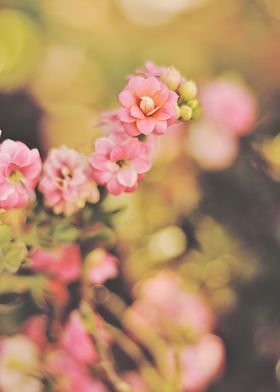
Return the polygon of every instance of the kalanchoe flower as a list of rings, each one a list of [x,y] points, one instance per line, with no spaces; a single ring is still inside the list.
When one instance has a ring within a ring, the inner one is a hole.
[[[16,335],[5,339],[1,342],[0,353],[0,389],[4,392],[15,392],[19,391],[24,392],[43,392],[43,385],[38,377],[40,361],[40,353],[36,344],[23,335]]]
[[[146,135],[153,134],[161,135],[165,133],[168,126],[172,125],[178,118],[177,104],[178,96],[174,91],[169,90],[165,84],[153,76],[146,78],[139,76],[134,76],[130,78],[128,85],[125,88],[119,95],[119,100],[122,107],[119,111],[119,118],[123,123],[127,133],[132,136],[137,136],[142,134]]]
[[[66,215],[71,215],[85,206],[86,202],[96,203],[99,199],[99,192],[95,183],[90,177],[90,172],[86,158],[74,150],[63,146],[52,150],[46,160],[43,167],[43,174],[39,185],[39,189],[44,195],[45,202],[47,206],[53,208],[55,213],[63,213]]]
[[[34,189],[38,181],[42,165],[40,156],[37,149],[30,150],[24,143],[8,139],[0,144],[0,208],[7,210],[15,208],[20,208],[26,205],[34,196]]]
[[[115,278],[118,274],[118,259],[113,255],[105,250],[101,248],[97,248],[88,254],[85,261],[87,269],[87,277],[90,282],[94,284],[102,284],[106,282],[106,280]]]
[[[93,177],[98,184],[105,185],[108,191],[113,194],[117,195],[123,192],[132,192],[137,188],[138,182],[151,167],[151,162],[148,156],[147,148],[139,140],[130,138],[119,144],[114,142],[111,138],[100,138],[96,141],[95,148],[95,152],[90,156],[89,161],[92,167]]]
[[[246,135],[252,131],[252,127],[257,118],[257,105],[255,97],[245,85],[239,84],[230,80],[221,80],[212,81],[203,88],[202,88],[200,96],[203,109],[204,117],[219,124],[227,129],[229,133],[238,136]]]
[[[79,245],[75,244],[68,244],[52,249],[33,249],[30,255],[31,261],[32,259],[31,269],[36,272],[44,272],[55,278],[60,280],[66,283],[72,282],[76,280],[80,277],[82,268],[82,262]]]
[[[105,134],[107,135],[115,133],[117,134],[126,132],[122,122],[119,120],[118,111],[119,110],[109,110],[111,111],[106,111],[101,114],[100,119],[100,125]]]

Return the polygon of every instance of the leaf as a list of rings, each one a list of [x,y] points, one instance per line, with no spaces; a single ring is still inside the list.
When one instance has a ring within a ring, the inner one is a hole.
[[[16,243],[12,243],[6,246],[4,250],[5,268],[10,272],[16,273],[19,268],[21,264],[24,260],[26,257],[28,253],[27,249],[24,243],[22,242],[18,242]]]
[[[11,241],[13,236],[12,234],[12,230],[10,226],[4,224],[0,224],[0,245],[3,244],[7,243]]]

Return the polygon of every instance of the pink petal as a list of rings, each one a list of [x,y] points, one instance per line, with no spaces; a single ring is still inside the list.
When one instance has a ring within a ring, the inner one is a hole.
[[[120,184],[116,179],[117,178],[112,178],[107,184],[107,188],[108,192],[112,193],[114,195],[118,195],[125,191],[125,187]]]
[[[137,174],[134,168],[132,167],[127,167],[129,168],[124,168],[120,170],[117,174],[117,179],[120,184],[126,187],[130,187],[134,186],[137,181]]]
[[[143,119],[145,116],[141,109],[137,106],[135,105],[130,108],[130,112],[131,116],[132,116],[138,119]]]
[[[131,136],[137,136],[141,133],[138,129],[135,122],[133,123],[125,123],[124,125],[126,133]]]
[[[156,124],[155,128],[154,133],[158,135],[161,135],[165,133],[167,128],[167,122],[165,121],[158,121]]]
[[[134,159],[135,158],[140,155],[141,151],[141,143],[136,139],[131,139],[131,140],[126,141],[124,145],[126,158],[130,160]]]
[[[111,172],[107,171],[94,171],[93,173],[93,177],[97,184],[99,184],[103,185],[110,181],[113,175]]]
[[[161,84],[157,78],[153,76],[152,76],[147,79],[146,80],[145,82],[147,90],[148,91],[152,94],[161,89]]]
[[[148,135],[153,132],[154,129],[156,124],[156,120],[154,118],[150,117],[146,117],[146,118],[141,120],[137,120],[137,127],[142,134]]]
[[[143,156],[140,156],[131,162],[132,166],[136,171],[136,172],[141,174],[146,172],[149,171],[152,165],[152,163],[148,158]]]
[[[136,120],[131,116],[129,109],[125,108],[121,108],[118,113],[119,120],[124,122],[126,123],[129,122],[127,123],[132,123]]]
[[[112,148],[114,145],[110,139],[109,138],[101,137],[102,138],[98,138],[95,143],[95,151],[100,154],[108,155],[112,149]]]
[[[129,108],[137,103],[132,93],[128,90],[123,90],[119,95],[119,101],[124,107]]]
[[[121,145],[114,147],[114,148],[111,153],[110,156],[111,161],[116,162],[127,158],[126,153],[125,147]]]
[[[98,153],[94,153],[89,157],[89,161],[93,168],[100,170],[107,170],[108,164],[108,159],[103,155]]]

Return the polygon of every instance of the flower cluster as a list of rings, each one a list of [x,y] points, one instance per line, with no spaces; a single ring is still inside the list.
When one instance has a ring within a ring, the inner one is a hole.
[[[257,117],[257,105],[256,100],[253,94],[244,83],[239,82],[229,79],[217,79],[207,84],[201,88],[200,97],[203,113],[203,119],[192,127],[189,132],[188,143],[188,148],[191,154],[196,161],[203,169],[212,171],[225,169],[230,166],[237,156],[239,148],[239,139],[251,133]]]

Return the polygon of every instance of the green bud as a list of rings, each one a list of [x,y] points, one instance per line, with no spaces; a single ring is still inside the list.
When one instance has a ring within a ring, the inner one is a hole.
[[[187,101],[191,100],[195,98],[197,94],[197,87],[194,81],[190,80],[188,81],[187,81],[180,86],[179,91],[180,96],[183,100]]]
[[[10,226],[4,224],[0,224],[0,244],[2,244],[10,242],[12,239],[12,230]]]
[[[21,264],[24,260],[26,257],[28,253],[27,249],[24,243],[22,242],[18,242],[16,243],[12,243],[6,246],[3,250],[5,262],[6,269],[11,272],[17,272]]]
[[[189,121],[192,117],[192,112],[193,114],[192,108],[187,105],[182,105],[180,109],[180,115],[181,119],[183,119],[185,121]]]

